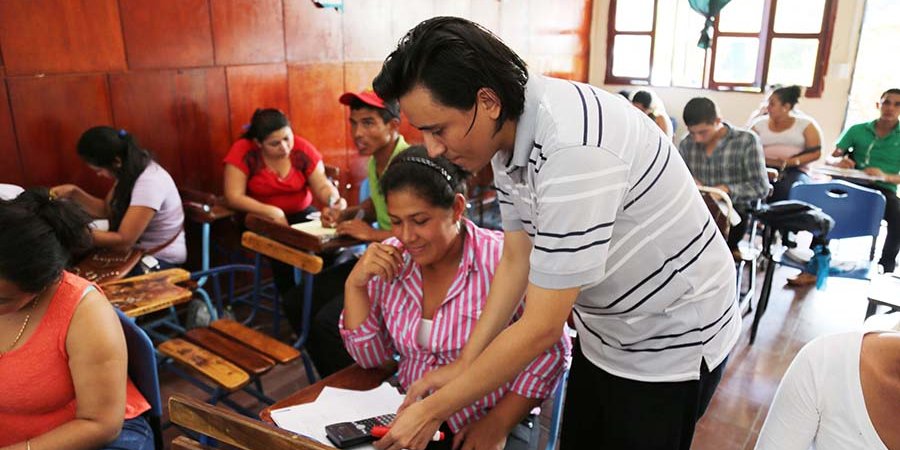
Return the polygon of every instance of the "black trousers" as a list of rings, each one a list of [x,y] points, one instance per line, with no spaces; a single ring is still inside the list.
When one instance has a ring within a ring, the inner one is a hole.
[[[887,233],[879,262],[884,268],[886,273],[893,272],[895,268],[897,255],[900,250],[900,198],[898,198],[896,193],[880,186],[875,186],[875,188],[882,192],[886,199],[884,215],[884,219],[887,223]]]
[[[702,363],[700,380],[677,382],[644,382],[617,377],[602,370],[586,359],[577,344],[568,383],[561,433],[561,448],[565,450],[583,449],[644,450],[689,450],[696,423],[704,413],[721,378],[727,359],[711,371]]]

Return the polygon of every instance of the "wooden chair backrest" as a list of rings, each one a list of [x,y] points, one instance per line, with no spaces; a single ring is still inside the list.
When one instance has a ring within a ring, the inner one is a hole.
[[[232,411],[208,404],[199,400],[176,394],[169,399],[170,421],[184,428],[207,436],[243,450],[334,450],[334,448],[265,423],[238,414]],[[203,449],[207,447],[193,445],[193,441],[177,438],[173,443],[174,448]]]

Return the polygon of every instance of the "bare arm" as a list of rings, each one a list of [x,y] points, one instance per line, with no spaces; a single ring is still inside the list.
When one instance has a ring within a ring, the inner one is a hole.
[[[92,217],[98,219],[103,219],[108,218],[110,213],[109,204],[113,190],[111,189],[107,195],[106,199],[95,197],[89,194],[79,187],[72,184],[65,184],[50,188],[50,194],[52,197],[69,199],[77,203]]]
[[[287,225],[287,221],[284,212],[280,208],[260,202],[250,197],[246,194],[246,190],[248,178],[246,174],[236,167],[226,162],[224,172],[224,195],[229,207],[247,213],[257,214],[279,223]]]
[[[117,231],[109,231],[93,230],[92,233],[95,247],[109,247],[130,248],[137,242],[157,212],[153,209],[145,206],[130,206],[126,211],[124,216]]]
[[[74,419],[30,441],[30,447],[36,450],[87,450],[101,448],[116,438],[121,430],[124,418],[127,371],[127,354],[125,341],[119,321],[107,299],[97,291],[93,291],[84,298],[76,309],[67,334],[66,344],[77,403],[77,407]],[[7,449],[26,449],[23,443],[7,447]]]
[[[516,376],[534,358],[557,342],[579,292],[578,288],[559,290],[544,289],[529,283],[524,315],[512,325],[502,331],[466,369],[444,387],[425,399],[412,404],[399,413],[388,435],[376,443],[377,448],[394,450],[404,448],[419,450],[423,449],[442,421],[458,410],[480,398]],[[493,309],[489,301],[475,330],[477,333],[489,309]]]
[[[543,402],[539,399],[528,398],[509,391],[482,419],[468,425],[454,436],[453,447],[465,450],[476,450],[484,448],[491,449],[502,449],[505,445],[506,438],[513,429],[531,410]]]
[[[330,182],[325,174],[323,162],[319,162],[314,170],[308,179],[309,186],[315,198],[321,203],[329,207],[338,202],[342,202],[342,206],[334,206],[340,210],[346,208],[346,201],[340,197],[338,189]]]

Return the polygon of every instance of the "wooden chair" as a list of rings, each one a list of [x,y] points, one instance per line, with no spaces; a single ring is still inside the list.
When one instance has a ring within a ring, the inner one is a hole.
[[[236,414],[231,411],[204,403],[177,393],[168,400],[170,421],[184,429],[192,431],[243,450],[333,450],[333,447],[319,443],[310,439],[253,419]],[[172,450],[205,450],[213,448],[183,436],[174,439],[171,446]]]

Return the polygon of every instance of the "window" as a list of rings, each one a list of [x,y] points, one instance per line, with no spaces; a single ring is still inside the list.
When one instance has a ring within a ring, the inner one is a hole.
[[[759,92],[769,84],[797,84],[806,87],[807,97],[818,97],[822,93],[837,0],[731,0],[716,18],[711,33],[711,45],[707,51],[696,46],[706,18],[691,9],[688,0],[610,0],[606,83],[688,87]]]

